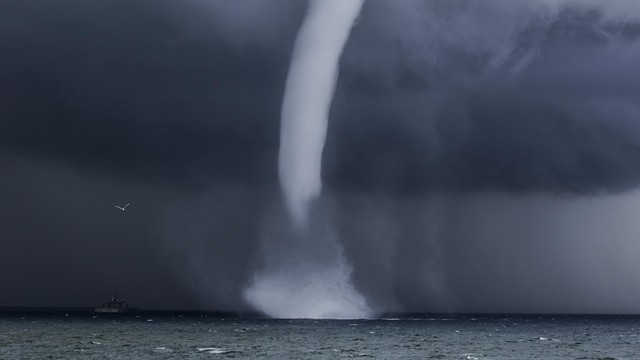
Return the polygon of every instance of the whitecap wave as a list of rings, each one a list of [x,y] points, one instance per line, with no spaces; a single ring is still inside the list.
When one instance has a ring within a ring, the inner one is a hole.
[[[223,354],[231,352],[229,351],[231,350],[226,350],[222,348],[212,347],[204,347],[202,348],[198,348],[196,349],[200,352],[206,352],[210,354]]]

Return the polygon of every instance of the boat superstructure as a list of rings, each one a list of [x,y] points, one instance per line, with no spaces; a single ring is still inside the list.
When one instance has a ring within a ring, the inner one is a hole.
[[[103,303],[101,307],[94,308],[94,313],[113,313],[111,314],[120,313],[126,313],[129,309],[128,304],[121,298],[123,294],[116,291],[107,301]]]

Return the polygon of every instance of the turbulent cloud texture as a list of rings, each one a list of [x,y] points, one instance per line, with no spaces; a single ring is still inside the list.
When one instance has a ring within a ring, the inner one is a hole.
[[[637,288],[637,188],[640,183],[640,76],[640,6],[637,1],[555,0],[518,1],[504,0],[475,1],[367,0],[344,51],[323,156],[324,202],[352,270],[352,282],[375,310],[447,311],[638,312]],[[264,262],[263,247],[279,245],[264,240],[282,216],[276,172],[281,103],[294,40],[307,6],[298,0],[172,0],[0,1],[0,201],[0,287],[0,306],[21,305],[91,306],[102,301],[103,291],[123,290],[133,306],[154,308],[247,309],[241,293]],[[126,213],[110,211],[115,204],[132,202]]]

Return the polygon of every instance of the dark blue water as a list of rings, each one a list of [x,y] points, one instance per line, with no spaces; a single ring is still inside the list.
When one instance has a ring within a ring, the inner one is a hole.
[[[213,359],[222,358],[307,359],[371,358],[386,359],[640,359],[640,317],[476,317],[367,320],[284,320],[221,318],[202,315],[197,316],[163,315],[116,316],[70,315],[0,315],[0,359],[61,359],[72,358],[95,359]]]

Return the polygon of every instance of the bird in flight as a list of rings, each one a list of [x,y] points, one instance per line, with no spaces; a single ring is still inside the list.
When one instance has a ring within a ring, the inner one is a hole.
[[[126,208],[130,205],[132,204],[128,203],[126,205],[122,206],[114,205],[114,207],[123,211],[125,211]]]

